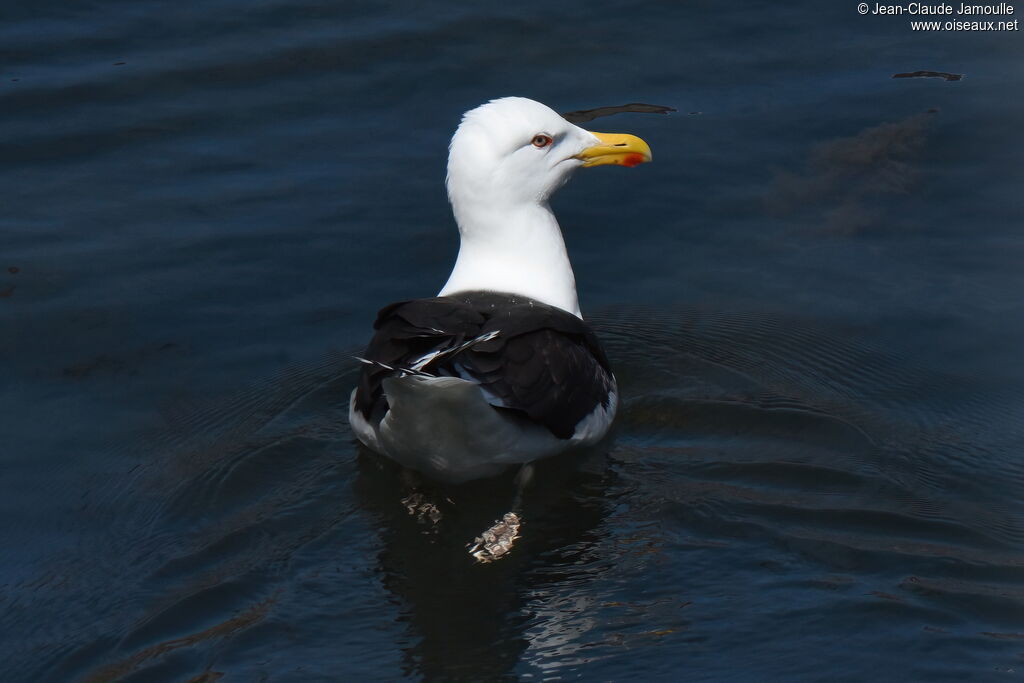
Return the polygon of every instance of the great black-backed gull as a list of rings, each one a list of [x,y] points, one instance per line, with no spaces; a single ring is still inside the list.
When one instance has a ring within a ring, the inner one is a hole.
[[[549,199],[577,168],[611,164],[633,166],[652,159],[649,145],[635,135],[592,133],[572,124],[543,104],[522,97],[499,98],[466,113],[449,146],[447,190],[462,241],[452,275],[436,297],[393,303],[380,311],[374,325],[376,333],[360,360],[364,362],[357,386],[351,394],[349,418],[355,434],[365,445],[430,478],[453,484],[494,475],[509,467],[598,442],[609,430],[619,402],[616,381],[600,343],[580,314],[572,268]]]

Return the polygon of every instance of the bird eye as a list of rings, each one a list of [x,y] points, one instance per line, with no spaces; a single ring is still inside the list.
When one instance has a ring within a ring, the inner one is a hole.
[[[548,146],[553,143],[553,139],[550,135],[544,134],[538,134],[532,139],[532,143],[535,147],[539,148],[543,148]]]

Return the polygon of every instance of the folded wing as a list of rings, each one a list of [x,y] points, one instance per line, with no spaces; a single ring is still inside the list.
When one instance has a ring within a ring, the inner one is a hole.
[[[614,384],[608,361],[594,334],[582,320],[563,310],[511,295],[476,292],[402,302],[381,309],[375,324],[376,333],[365,352],[366,361],[359,381],[355,407],[367,421],[379,422],[388,409],[382,381],[396,374],[415,372],[463,378],[478,384],[487,401],[497,410],[515,413],[547,428],[556,438],[571,439],[577,425],[599,406],[607,407]]]

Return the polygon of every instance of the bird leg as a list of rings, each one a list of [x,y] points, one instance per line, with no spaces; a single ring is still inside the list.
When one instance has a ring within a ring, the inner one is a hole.
[[[420,478],[413,470],[403,469],[401,476],[410,493],[400,501],[410,516],[415,517],[417,522],[424,524],[428,523],[435,528],[443,516],[439,507],[420,491]]]
[[[515,540],[519,538],[519,531],[522,524],[522,519],[514,510],[521,510],[523,494],[526,487],[532,479],[534,470],[532,464],[528,463],[522,466],[515,479],[516,493],[513,505],[513,510],[504,514],[501,520],[497,520],[490,528],[474,539],[473,543],[469,544],[468,551],[478,562],[485,563],[492,562],[501,558],[511,551]]]
[[[515,478],[514,482],[516,485],[516,493],[513,505],[513,510],[517,509],[521,509],[523,494],[526,488],[532,481],[535,469],[533,463],[524,463],[521,467]]]
[[[519,531],[522,521],[515,512],[507,512],[501,519],[475,539],[468,549],[469,554],[482,563],[488,563],[499,559],[508,553],[512,548],[514,542],[519,536]]]

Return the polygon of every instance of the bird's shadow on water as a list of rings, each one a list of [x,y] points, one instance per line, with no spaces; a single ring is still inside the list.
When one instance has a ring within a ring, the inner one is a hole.
[[[534,581],[559,582],[559,568],[578,578],[580,556],[600,538],[601,525],[614,501],[607,496],[613,478],[604,447],[535,463],[533,477],[521,490],[515,472],[456,486],[434,484],[409,477],[406,471],[363,449],[359,456],[359,476],[353,487],[361,506],[376,516],[383,546],[377,557],[383,583],[401,605],[413,644],[402,652],[407,673],[414,672],[428,680],[509,680],[523,653],[531,644],[523,635],[531,618],[526,597]],[[513,509],[523,522],[519,535],[510,554],[487,564],[470,555],[470,543],[495,521]],[[546,568],[541,580],[530,570],[539,566]]]

